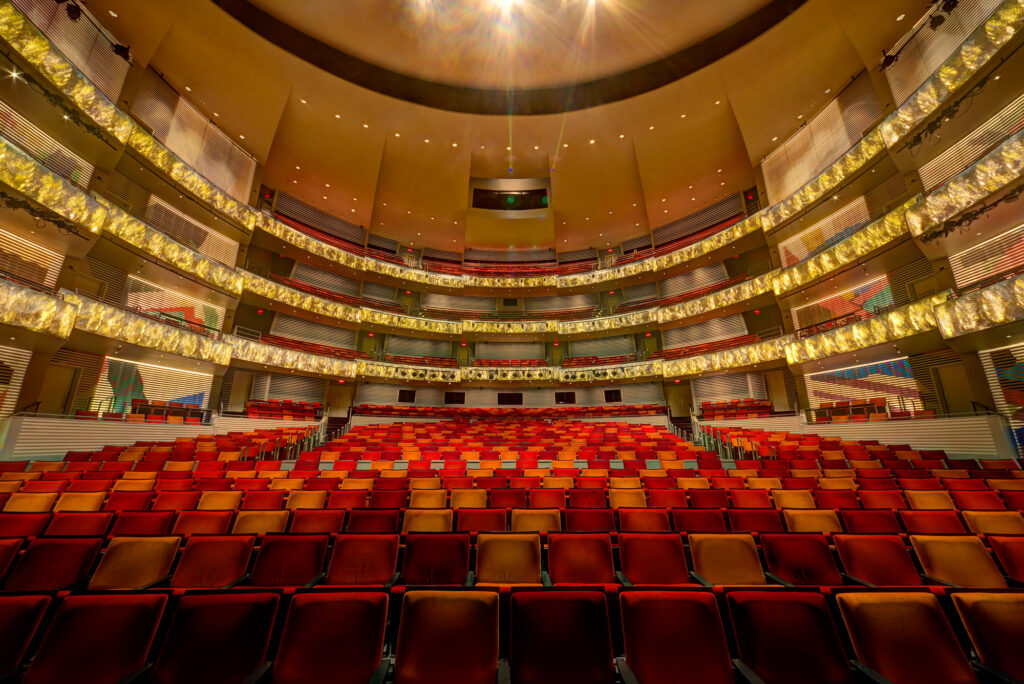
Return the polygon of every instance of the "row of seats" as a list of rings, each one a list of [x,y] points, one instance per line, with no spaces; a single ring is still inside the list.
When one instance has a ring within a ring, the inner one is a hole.
[[[426,406],[405,406],[361,404],[353,408],[353,413],[359,415],[423,417],[502,418],[544,418],[622,416],[635,416],[665,414],[667,406],[655,404],[598,406],[563,406],[542,408],[469,408]]]
[[[657,307],[662,308],[675,305],[680,303],[705,296],[739,283],[743,282],[748,279],[748,274],[740,274],[730,278],[708,285],[670,296],[648,298],[632,302],[627,302],[615,308],[615,313],[617,314]]]
[[[501,311],[470,309],[457,309],[434,307],[421,307],[421,314],[427,318],[447,320],[511,321],[556,320],[576,320],[594,318],[600,315],[598,307],[592,307],[517,311]]]
[[[448,357],[424,356],[412,356],[389,354],[385,354],[384,359],[386,362],[399,364],[423,366],[442,367],[458,367],[459,363],[456,359]]]
[[[0,609],[7,631],[16,630],[1,665],[12,671],[28,664],[22,680],[28,684],[62,681],[95,682],[121,681],[142,670],[156,682],[229,683],[247,681],[299,682],[330,681],[460,682],[466,684],[488,684],[508,678],[522,684],[612,684],[618,675],[628,682],[729,684],[738,680],[819,684],[841,684],[865,677],[897,684],[978,682],[979,671],[1000,673],[1004,681],[1024,679],[1024,660],[1018,645],[1024,636],[1020,621],[1007,618],[1024,610],[1023,594],[961,591],[941,598],[927,592],[845,592],[831,601],[816,591],[735,590],[720,599],[713,594],[692,590],[628,591],[610,602],[604,594],[586,589],[541,591],[526,589],[512,593],[505,608],[494,592],[475,590],[416,590],[394,598],[383,592],[308,591],[285,597],[273,592],[187,593],[179,597],[153,592],[69,596],[55,600],[43,594],[1,598]]]
[[[328,233],[317,229],[285,215],[275,212],[275,218],[285,224],[311,237],[356,255],[369,257],[405,266],[405,262],[395,254],[383,251],[372,246],[366,247],[352,243]]]
[[[365,307],[397,314],[405,314],[404,308],[399,303],[371,298],[350,295],[340,292],[320,287],[307,282],[276,274],[271,274],[271,279],[286,286],[315,296],[334,301],[356,308]]]
[[[1011,535],[865,535],[800,533],[704,533],[624,532],[614,536],[598,532],[553,532],[549,534],[492,532],[468,533],[313,532],[265,533],[235,529],[232,534],[200,532],[145,535],[8,537],[0,539],[0,571],[4,592],[86,590],[131,590],[167,586],[173,589],[224,589],[242,585],[264,588],[331,587],[483,586],[505,590],[518,586],[595,586],[612,595],[627,586],[813,586],[823,590],[842,587],[913,587],[1003,589],[1024,581],[1024,537]]]
[[[266,334],[261,334],[260,341],[265,343],[318,355],[352,360],[369,359],[369,354],[365,351],[325,345],[296,339]]]
[[[424,258],[423,263],[424,268],[429,271],[454,275],[469,275],[500,278],[507,277],[528,277],[558,275],[566,275],[594,270],[597,266],[597,259],[589,259],[558,264],[550,263],[530,263],[470,262],[460,263]]]
[[[562,360],[561,366],[566,368],[611,365],[618,365],[632,362],[636,360],[636,354],[626,354],[600,357],[594,356],[569,357]]]
[[[106,422],[119,422],[180,425],[197,425],[202,424],[204,418],[200,415],[168,415],[156,413],[147,414],[134,412],[130,413],[121,412],[84,410],[80,409],[75,411],[75,418],[81,420],[98,420]]]
[[[664,359],[668,360],[700,355],[737,347],[758,341],[758,336],[749,334],[721,340],[682,347],[677,347],[655,351],[648,356],[652,359]]]
[[[311,422],[319,420],[322,413],[322,404],[318,402],[278,402],[274,400],[246,400],[245,405],[246,415],[250,418],[284,420],[294,420]]]
[[[0,513],[0,536],[29,536],[47,529],[47,520],[56,525],[48,534],[72,534],[72,529],[84,529],[90,534],[103,534],[116,518],[116,531],[126,534],[195,533],[275,533],[287,531],[323,532],[354,531],[393,532],[550,532],[561,531],[614,533],[636,531],[721,532],[727,531],[756,533],[797,532],[883,534],[1024,534],[1024,520],[1021,510],[822,509],[722,508],[637,508],[598,506],[513,508],[492,501],[489,508],[467,507],[443,508],[430,501],[423,508],[414,508],[419,502],[384,495],[365,497],[346,491],[331,493],[297,490],[285,495],[278,492],[187,492],[166,492],[153,497],[114,495],[105,500],[72,497],[49,506],[20,502]]]
[[[652,248],[640,249],[616,259],[616,266],[648,258],[664,255],[700,241],[726,229],[744,218],[741,214],[681,238],[676,239]]]
[[[473,365],[476,367],[542,367],[547,365],[546,359],[475,359]]]

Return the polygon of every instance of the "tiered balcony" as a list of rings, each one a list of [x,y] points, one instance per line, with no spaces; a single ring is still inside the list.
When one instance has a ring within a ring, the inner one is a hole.
[[[679,347],[661,350],[651,353],[648,358],[653,359],[663,359],[668,360],[700,355],[732,348],[754,343],[760,339],[757,335],[750,334],[732,338],[683,347]]]
[[[615,262],[616,266],[663,255],[696,243],[729,227],[743,219],[744,215],[738,215],[687,236],[664,244],[656,248],[650,248],[642,249],[620,257]]]
[[[446,320],[514,321],[531,320],[578,320],[596,317],[600,314],[598,309],[594,307],[532,311],[516,311],[506,312],[424,307],[420,310],[425,317]]]
[[[412,356],[385,354],[384,359],[386,362],[405,365],[453,368],[458,367],[458,362],[455,358],[430,356]]]
[[[602,357],[592,356],[573,357],[567,358],[562,361],[561,366],[565,368],[570,368],[611,365],[617,365],[634,362],[636,359],[636,354],[628,354],[626,355],[619,355]]]
[[[473,366],[477,367],[496,368],[512,368],[535,367],[542,367],[546,366],[546,360],[542,359],[478,359],[473,362]]]
[[[657,307],[661,308],[671,306],[683,302],[702,297],[717,291],[745,281],[751,277],[746,274],[740,274],[723,281],[668,297],[658,298],[649,298],[625,304],[616,308],[616,313],[623,313]]]
[[[296,350],[318,355],[352,360],[369,359],[369,355],[363,351],[326,345],[300,340],[272,335],[264,334],[260,336],[260,341],[264,343]]]
[[[315,286],[311,284],[288,277],[275,274],[271,274],[271,279],[284,285],[327,299],[339,302],[354,307],[365,307],[394,313],[403,314],[404,310],[396,303],[370,298],[353,296]]]

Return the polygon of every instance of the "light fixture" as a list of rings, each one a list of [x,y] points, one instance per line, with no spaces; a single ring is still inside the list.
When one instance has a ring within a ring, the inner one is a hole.
[[[591,144],[595,144],[596,142],[596,140],[594,139],[590,139],[589,142]]]
[[[907,15],[903,14],[901,14],[897,16],[896,21],[898,22],[902,21],[905,17]]]
[[[114,18],[118,18],[118,13],[113,10],[108,10],[109,15]]]
[[[362,126],[364,129],[368,129],[369,128],[369,124],[365,123],[363,123]]]
[[[652,125],[650,127],[649,125],[649,130],[654,130],[656,126]]]
[[[341,118],[341,116],[340,114],[336,114],[335,113],[334,118],[339,119]]]
[[[721,102],[720,100],[716,100],[714,103],[715,105],[719,105]]]
[[[307,100],[300,98],[300,103],[306,105],[304,104],[308,104],[307,101]]]
[[[243,134],[239,134],[239,138],[243,140],[245,139],[245,135]]]
[[[219,117],[221,115],[217,112],[213,112],[213,116],[215,117]]]

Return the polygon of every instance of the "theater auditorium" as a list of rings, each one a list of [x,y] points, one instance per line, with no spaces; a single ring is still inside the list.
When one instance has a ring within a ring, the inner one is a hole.
[[[1024,0],[0,0],[0,681],[30,684],[1007,684],[1024,676]]]

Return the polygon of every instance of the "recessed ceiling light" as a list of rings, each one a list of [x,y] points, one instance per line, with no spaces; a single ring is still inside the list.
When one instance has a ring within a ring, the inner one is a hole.
[[[221,115],[217,112],[213,112],[213,116],[215,117],[219,117]]]
[[[563,146],[563,148],[567,148],[569,145],[568,143],[564,143]]]
[[[511,151],[511,146],[506,146],[506,150],[509,151]]]
[[[603,237],[603,233],[599,233],[599,237]]]
[[[715,105],[719,105],[721,102],[720,100],[716,100],[714,103]]]
[[[385,202],[382,203],[383,206],[387,206],[387,203]]]
[[[656,126],[652,125],[650,127],[649,125],[649,130],[654,130]]]
[[[300,166],[298,165],[296,165],[295,168],[296,170],[300,170]]]
[[[323,194],[322,199],[326,200],[328,198],[326,197],[328,196],[324,195]]]
[[[330,184],[329,183],[325,183],[325,187],[330,188]]]
[[[685,119],[687,116],[687,114],[683,113],[680,118],[681,118]]]
[[[725,185],[725,182],[723,181],[719,184],[723,186]]]
[[[690,185],[689,184],[688,189],[693,189],[694,186],[692,185]]]
[[[355,213],[356,210],[353,208],[351,209],[350,210],[351,213]]]
[[[300,98],[300,103],[306,105],[304,104],[308,104],[307,101],[307,100]]]
[[[118,13],[113,10],[108,10],[109,15],[114,18],[118,18]]]
[[[429,138],[425,139],[424,138],[424,143],[428,143],[430,142]]]
[[[898,22],[902,21],[905,17],[907,15],[903,14],[900,14],[896,19],[897,23]]]
[[[244,140],[245,139],[245,135],[243,134],[239,134],[239,138]]]
[[[400,133],[396,132],[394,133],[394,137],[400,137]]]
[[[340,114],[336,114],[335,113],[334,118],[339,119],[341,118],[341,116]]]
[[[773,136],[771,140],[774,142],[778,140],[778,136]]]
[[[294,179],[291,181],[293,184],[297,184],[298,181]]]
[[[185,90],[188,92],[192,92],[192,88],[189,86],[185,86]]]
[[[800,114],[796,117],[798,120],[803,118],[803,114]]]
[[[539,146],[535,145],[534,148],[535,150],[539,150]]]
[[[608,215],[612,215],[613,213],[614,212],[610,210],[608,213],[610,214]]]
[[[662,211],[664,212],[662,213],[668,213],[668,210],[666,209]]]
[[[667,200],[666,198],[662,198],[661,202],[666,202]]]
[[[695,197],[691,197],[691,201],[695,201],[696,199]]]
[[[826,95],[831,93],[832,88],[828,88],[824,91]]]
[[[369,124],[365,123],[361,125],[365,129],[369,128]]]
[[[457,148],[458,147],[458,143],[456,142],[451,143],[451,145],[453,148]]]
[[[635,226],[640,226],[640,224],[641,223],[637,222],[636,221]]]
[[[596,140],[594,139],[590,139],[589,142],[591,144],[595,144],[596,142]]]
[[[993,77],[993,80],[998,81],[1001,77],[1001,75],[997,74]]]

